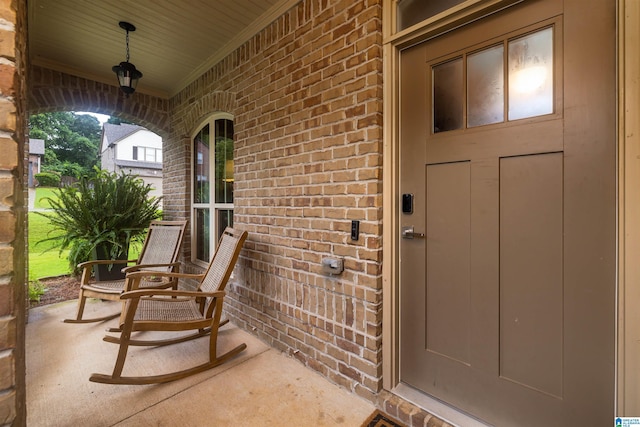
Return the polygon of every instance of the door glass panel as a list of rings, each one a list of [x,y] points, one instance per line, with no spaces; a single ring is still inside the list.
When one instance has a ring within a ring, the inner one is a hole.
[[[459,129],[463,128],[463,101],[464,97],[463,72],[463,60],[459,58],[436,66],[432,67],[433,83],[433,132],[435,133]]]
[[[452,7],[464,2],[466,0],[432,0],[428,1],[422,0],[397,0],[397,31],[400,31],[429,18]]]
[[[467,105],[468,111],[467,126],[472,127],[502,122],[504,118],[504,48],[502,44],[467,56]]]
[[[508,99],[509,107],[508,116],[509,120],[513,120],[549,114],[553,113],[553,31],[551,27],[541,31],[510,41],[508,45],[508,66],[509,92]]]

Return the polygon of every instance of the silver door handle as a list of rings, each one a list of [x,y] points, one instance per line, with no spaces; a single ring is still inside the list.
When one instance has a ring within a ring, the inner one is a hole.
[[[420,233],[414,232],[414,227],[412,226],[406,226],[402,227],[402,238],[407,239],[421,238],[425,238],[425,234],[424,233]]]

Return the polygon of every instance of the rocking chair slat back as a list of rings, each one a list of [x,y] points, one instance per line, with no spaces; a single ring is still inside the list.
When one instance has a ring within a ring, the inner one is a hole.
[[[228,267],[235,264],[240,252],[237,248],[242,246],[248,234],[234,229],[227,228],[220,239],[216,251],[207,271],[199,287],[200,291],[208,292],[223,291],[233,270]]]
[[[176,227],[176,225],[182,225],[184,222],[162,221],[155,221],[150,224],[148,233],[139,259],[137,264],[165,264],[177,259],[177,254],[180,249],[179,245],[175,245],[174,242],[181,242],[184,232],[184,227]],[[162,271],[170,271],[170,267],[151,267],[147,270]]]

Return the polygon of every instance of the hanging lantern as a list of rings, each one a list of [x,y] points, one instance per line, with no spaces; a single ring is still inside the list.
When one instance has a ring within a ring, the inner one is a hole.
[[[127,22],[122,21],[119,22],[119,26],[126,31],[126,61],[122,62],[118,65],[112,67],[112,69],[115,73],[118,79],[119,85],[121,89],[127,96],[131,94],[135,91],[138,81],[143,75],[133,64],[129,62],[130,55],[129,52],[129,32],[135,31],[135,26]]]

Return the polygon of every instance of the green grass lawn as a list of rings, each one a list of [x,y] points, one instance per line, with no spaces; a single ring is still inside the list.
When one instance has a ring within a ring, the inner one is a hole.
[[[49,197],[56,198],[54,191],[57,189],[46,187],[40,187],[36,189],[36,195],[34,208],[39,209],[45,209],[50,208],[49,201],[44,199]]]
[[[29,242],[28,246],[29,252],[29,280],[32,281],[44,277],[61,275],[70,273],[69,261],[67,260],[68,251],[64,251],[60,253],[59,249],[51,242],[37,243],[47,238],[51,228],[49,219],[31,211],[28,215],[29,237]]]

